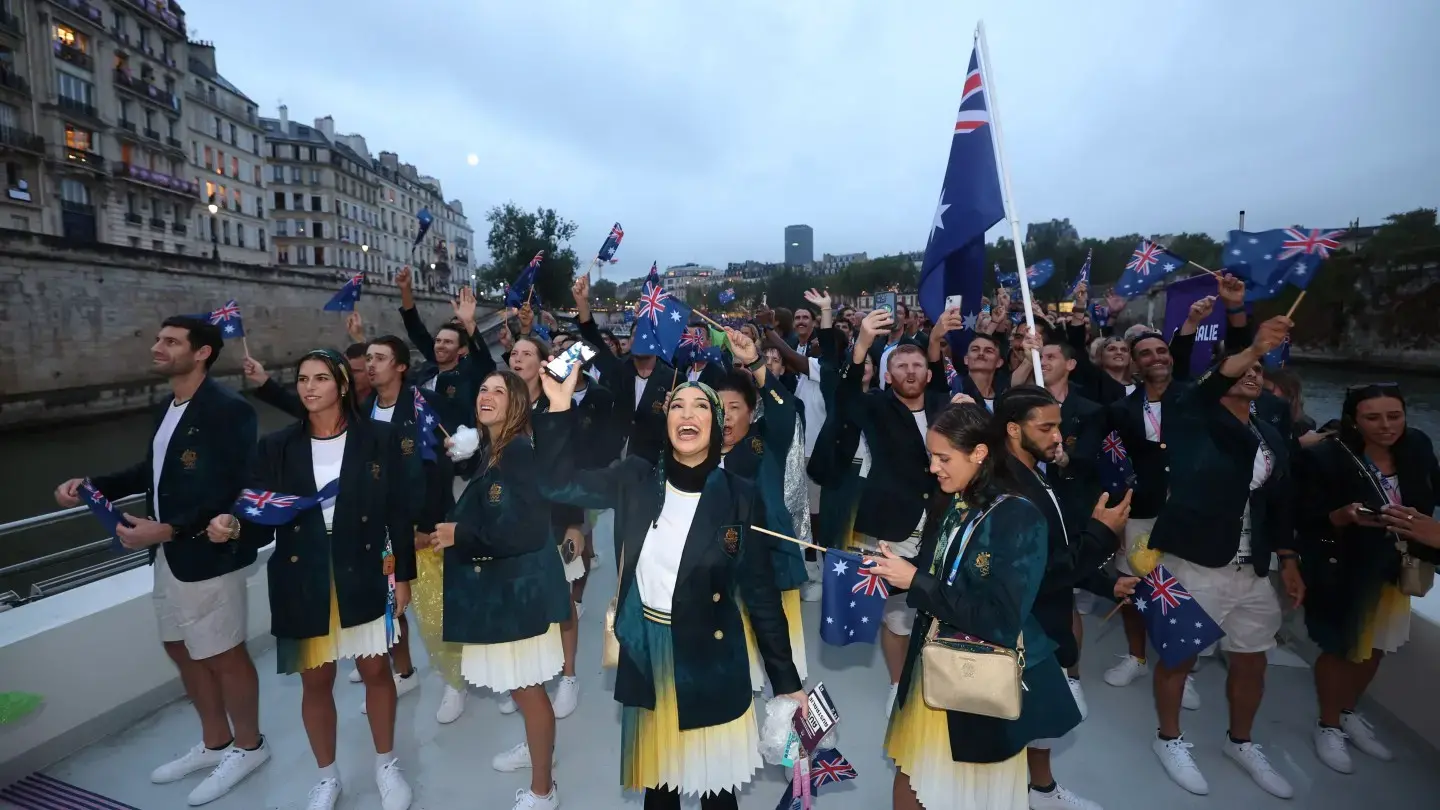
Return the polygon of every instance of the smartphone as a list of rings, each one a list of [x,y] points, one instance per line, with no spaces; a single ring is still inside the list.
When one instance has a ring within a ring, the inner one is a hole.
[[[1075,303],[1072,301],[1068,301],[1059,303],[1059,313],[1070,313],[1074,311]]]
[[[987,301],[982,304],[981,313],[984,315],[989,316],[992,311],[992,307],[991,302]]]
[[[875,309],[889,312],[893,320],[896,316],[897,300],[897,295],[894,291],[877,293],[874,299]],[[898,323],[894,323],[889,331],[893,331],[894,328],[898,328]]]
[[[1358,514],[1370,517],[1378,517],[1382,514],[1379,511],[1363,505],[1359,505],[1356,510],[1357,514]]]
[[[947,311],[960,309],[963,301],[963,295],[951,295],[946,297],[944,305],[944,310]]]
[[[571,346],[562,354],[546,364],[545,369],[546,373],[556,380],[562,382],[567,379],[575,365],[588,362],[596,355],[595,350],[585,343],[577,342]]]

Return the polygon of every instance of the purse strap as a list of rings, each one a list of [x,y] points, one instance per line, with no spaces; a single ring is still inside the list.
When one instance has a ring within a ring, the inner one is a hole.
[[[971,537],[978,526],[1000,503],[1012,497],[1008,494],[1001,494],[984,511],[966,524],[961,535],[960,545],[946,583],[947,587],[952,584]],[[950,546],[950,541],[946,540],[943,550],[937,539],[937,554],[932,560],[932,576],[942,561]],[[937,637],[940,620],[932,614],[930,627],[926,635],[926,642],[934,641]],[[1023,631],[1018,635],[1015,650],[1019,655],[1023,666],[1024,652]],[[998,649],[1005,649],[1002,645],[986,642],[980,644]]]
[[[1337,438],[1331,440],[1336,442],[1353,462],[1378,496],[1382,504],[1389,505],[1391,502],[1383,482],[1377,479],[1378,469],[1364,462],[1342,441]],[[1405,543],[1405,550],[1401,552],[1408,555],[1409,542],[1400,538],[1392,532],[1387,530],[1386,534],[1395,538],[1398,543]]]

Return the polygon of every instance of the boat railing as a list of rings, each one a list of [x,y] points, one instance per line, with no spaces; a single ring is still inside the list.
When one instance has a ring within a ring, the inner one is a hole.
[[[0,610],[17,607],[27,602],[87,584],[146,564],[148,556],[143,550],[116,556],[99,563],[31,582],[25,596],[12,589],[0,593]],[[61,566],[104,552],[112,547],[115,539],[111,536],[0,567],[0,580]],[[0,542],[17,534],[45,529],[89,515],[89,507],[80,506],[33,516],[0,524]],[[145,495],[138,494],[113,501],[117,507],[143,502]]]

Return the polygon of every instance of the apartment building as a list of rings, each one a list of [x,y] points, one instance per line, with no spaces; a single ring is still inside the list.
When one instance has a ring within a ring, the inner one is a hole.
[[[190,166],[199,186],[200,201],[190,227],[195,250],[228,262],[270,264],[265,171],[266,145],[255,102],[218,73],[214,44],[207,42],[189,42],[189,73],[184,90]]]
[[[381,182],[379,250],[382,256],[385,280],[392,280],[399,268],[409,265],[418,271],[423,285],[429,289],[452,290],[471,282],[473,273],[472,252],[473,233],[459,200],[445,202],[439,179],[420,174],[413,164],[402,163],[395,152],[382,151],[374,164]],[[433,219],[429,232],[418,246],[414,243],[419,226],[418,215],[422,209],[428,209]]]

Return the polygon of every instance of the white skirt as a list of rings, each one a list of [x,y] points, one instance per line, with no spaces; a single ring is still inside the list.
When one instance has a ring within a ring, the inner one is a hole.
[[[545,683],[561,672],[565,663],[559,624],[552,624],[546,632],[540,635],[517,641],[492,644],[466,644],[462,646],[461,676],[472,685],[488,688],[495,692],[504,692]]]

